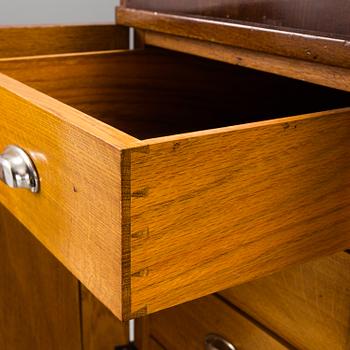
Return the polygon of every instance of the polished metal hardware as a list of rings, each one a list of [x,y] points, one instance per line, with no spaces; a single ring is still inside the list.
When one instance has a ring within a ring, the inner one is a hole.
[[[208,350],[239,350],[236,347],[226,340],[220,336],[215,334],[208,334],[205,340],[205,349]]]
[[[36,169],[34,164],[29,156],[25,151],[18,147],[13,145],[11,145],[6,147],[2,154],[0,156],[0,180],[4,182],[7,185],[12,188],[18,188],[27,189],[34,193],[39,192],[39,177]]]

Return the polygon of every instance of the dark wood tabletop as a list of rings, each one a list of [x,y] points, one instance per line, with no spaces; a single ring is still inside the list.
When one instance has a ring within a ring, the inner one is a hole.
[[[299,59],[339,67],[350,68],[350,0],[199,0],[195,1],[185,0],[123,0],[120,7],[117,11],[117,19],[118,23],[157,32],[206,41]]]
[[[317,35],[328,36],[338,38],[350,39],[350,0],[201,0],[197,1],[181,0],[124,0],[123,5],[129,8],[140,9],[150,11],[157,11],[170,14],[180,14],[184,15],[205,17],[228,22],[233,21],[240,21],[252,24],[291,31],[309,32]]]

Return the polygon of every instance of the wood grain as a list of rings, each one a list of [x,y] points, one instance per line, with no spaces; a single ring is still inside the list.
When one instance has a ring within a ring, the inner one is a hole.
[[[281,343],[271,335],[262,330],[259,326],[222,302],[213,296],[205,298],[164,311],[150,316],[150,329],[151,335],[159,341],[166,349],[173,350],[184,350],[182,349],[200,350],[204,349],[205,340],[206,336],[213,333],[221,336],[233,344],[240,350],[267,350],[265,349],[277,350],[288,349],[288,347]]]
[[[144,146],[122,152],[130,160],[130,182],[131,298],[131,313],[138,315],[153,312],[273,273],[286,267],[312,258],[337,252],[350,246],[349,208],[350,200],[348,159],[350,155],[350,109],[343,109],[338,111],[319,113],[236,126],[211,131],[173,136],[144,141]]]
[[[339,253],[333,256],[320,259],[290,268],[268,277],[232,288],[220,293],[224,297],[254,318],[276,332],[298,349],[319,350],[348,350],[350,342],[350,255],[345,253]]]
[[[153,137],[208,129],[260,120],[325,110],[349,106],[349,94],[334,90],[253,70],[160,49],[156,50],[148,49],[142,51],[119,51],[47,56],[31,58],[0,59],[0,71],[44,93],[76,108],[116,128],[141,139]],[[333,74],[331,81],[337,84],[346,80],[335,79]]]
[[[197,40],[171,35],[149,31],[144,31],[143,39],[146,44],[200,56],[236,65],[255,69],[309,82],[346,91],[350,92],[350,71],[349,69],[284,57],[240,48],[231,46],[218,44],[201,40]]]
[[[256,25],[262,25],[292,31],[295,29],[299,31],[310,31],[314,34],[337,36],[350,36],[350,25],[348,20],[350,16],[350,8],[347,0],[304,0],[282,1],[277,0],[263,1],[227,0],[201,0],[197,1],[181,0],[170,0],[166,1],[158,0],[122,0],[122,5],[131,8],[168,13],[180,13],[183,15],[188,15],[206,17],[223,21],[235,21],[250,22]]]
[[[84,350],[111,350],[118,346],[128,344],[129,340],[129,334],[128,323],[124,323],[120,321],[97,299],[83,286],[81,285],[80,292],[82,303],[82,329],[83,339],[82,341]]]
[[[30,349],[43,350],[49,349],[56,350],[75,350],[80,349],[80,333],[78,284],[76,279],[26,230],[4,207],[0,206],[0,277],[1,281],[0,288],[0,348],[4,350]]]
[[[349,171],[345,161],[349,156],[349,109],[278,119],[282,116],[348,105],[348,94],[268,74],[163,50],[146,50],[142,52],[87,53],[0,60],[0,70],[76,107],[84,105],[90,108],[104,96],[110,101],[116,122],[124,121],[124,126],[139,137],[174,134],[168,137],[141,141],[2,74],[0,76],[1,127],[0,148],[16,143],[30,153],[41,175],[42,189],[38,196],[22,190],[14,191],[0,184],[0,201],[104,304],[119,318],[126,319],[157,311],[279,270],[291,264],[338,251],[349,247]],[[181,132],[219,127],[240,124],[221,129],[176,135]],[[116,102],[116,91],[121,91],[121,98]],[[264,122],[243,124],[262,119],[268,119]],[[136,100],[136,107],[128,112]]]
[[[227,21],[217,20],[214,18],[198,16],[190,16],[184,12],[171,13],[171,14],[160,11],[146,11],[138,9],[119,7],[116,14],[117,22],[119,24],[162,33],[175,35],[187,38],[202,40],[272,54],[340,67],[350,68],[349,57],[350,52],[349,37],[343,38],[329,37],[295,31],[277,30],[273,28],[263,27],[256,24],[231,21]]]
[[[10,144],[16,144],[30,153],[41,177],[41,192],[36,195],[26,190],[13,190],[0,183],[0,201],[84,284],[117,315],[121,316],[121,267],[120,166],[120,149],[133,142],[133,138],[97,121],[82,113],[18,82],[0,73],[0,98],[1,112],[0,127],[1,131],[0,150]]]
[[[74,52],[97,51],[104,50],[127,49],[129,46],[129,37],[128,28],[114,25],[63,25],[61,26],[37,26],[15,27],[8,27],[0,26],[0,58],[9,57],[27,56],[56,54]]]

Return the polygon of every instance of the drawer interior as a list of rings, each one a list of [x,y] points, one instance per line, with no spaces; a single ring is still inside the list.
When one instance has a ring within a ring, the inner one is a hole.
[[[7,59],[0,59],[0,71],[38,90],[137,138],[143,139],[228,126],[307,113],[346,107],[350,105],[349,93],[271,74],[179,53],[158,49],[148,48],[144,50],[128,51],[115,51],[69,54]]]

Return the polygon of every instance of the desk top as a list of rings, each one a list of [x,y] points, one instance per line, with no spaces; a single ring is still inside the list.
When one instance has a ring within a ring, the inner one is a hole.
[[[206,41],[272,54],[346,68],[350,68],[350,0],[199,0],[195,1],[185,0],[124,0],[117,12],[118,23],[157,32]]]

